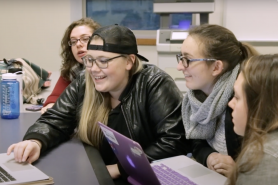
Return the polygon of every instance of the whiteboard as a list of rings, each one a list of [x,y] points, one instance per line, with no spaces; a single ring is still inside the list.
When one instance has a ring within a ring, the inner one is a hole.
[[[259,41],[278,42],[278,0],[225,0],[224,6],[223,19],[223,25],[234,33],[238,40],[245,41]]]

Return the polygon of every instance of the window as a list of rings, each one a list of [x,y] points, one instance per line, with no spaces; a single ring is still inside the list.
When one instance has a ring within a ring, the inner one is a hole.
[[[86,16],[92,18],[103,26],[111,25],[116,24],[122,25],[128,27],[133,30],[155,30],[159,29],[160,25],[160,15],[153,13],[153,0],[86,0]],[[171,24],[168,28],[177,29],[186,29],[190,26],[192,18],[192,13],[186,13],[184,14],[172,14],[170,20],[171,18]]]

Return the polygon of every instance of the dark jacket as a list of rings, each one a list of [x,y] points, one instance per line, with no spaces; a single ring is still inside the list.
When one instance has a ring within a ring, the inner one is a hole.
[[[234,125],[232,121],[232,110],[231,108],[227,106],[226,110],[225,121],[225,131],[226,143],[228,155],[232,157],[235,160],[240,151],[242,137],[236,134],[233,129]],[[214,152],[215,152],[219,153],[211,147],[206,140],[199,140],[195,139],[190,141],[192,141],[192,153],[194,158],[205,166],[207,166],[206,160],[209,155]]]
[[[150,161],[182,154],[190,153],[190,147],[185,138],[185,134],[181,117],[181,108],[182,96],[179,90],[170,76],[156,66],[150,65],[144,65],[141,72],[133,76],[120,97],[122,111],[130,133],[131,138],[139,143],[144,150]],[[42,143],[42,152],[71,138],[75,128],[78,127],[79,113],[84,98],[85,86],[85,76],[82,72],[79,77],[69,85],[58,99],[54,106],[45,113],[37,120],[35,124],[30,127],[23,139],[39,139]]]

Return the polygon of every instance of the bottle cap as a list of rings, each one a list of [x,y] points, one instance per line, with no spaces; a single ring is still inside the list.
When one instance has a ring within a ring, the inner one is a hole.
[[[13,73],[4,73],[6,74],[2,74],[2,79],[17,79],[17,75]]]

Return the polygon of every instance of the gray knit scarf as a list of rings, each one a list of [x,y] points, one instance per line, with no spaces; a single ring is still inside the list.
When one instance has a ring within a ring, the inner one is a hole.
[[[212,91],[208,97],[207,97],[203,103],[198,100],[194,94],[194,90],[189,90],[185,95],[182,105],[182,117],[187,139],[209,139],[213,138],[216,128],[217,123],[217,119],[221,114],[225,114],[228,102],[233,93],[233,86],[237,77],[239,71],[240,65],[238,64],[233,70],[225,73],[219,78],[214,86]]]

